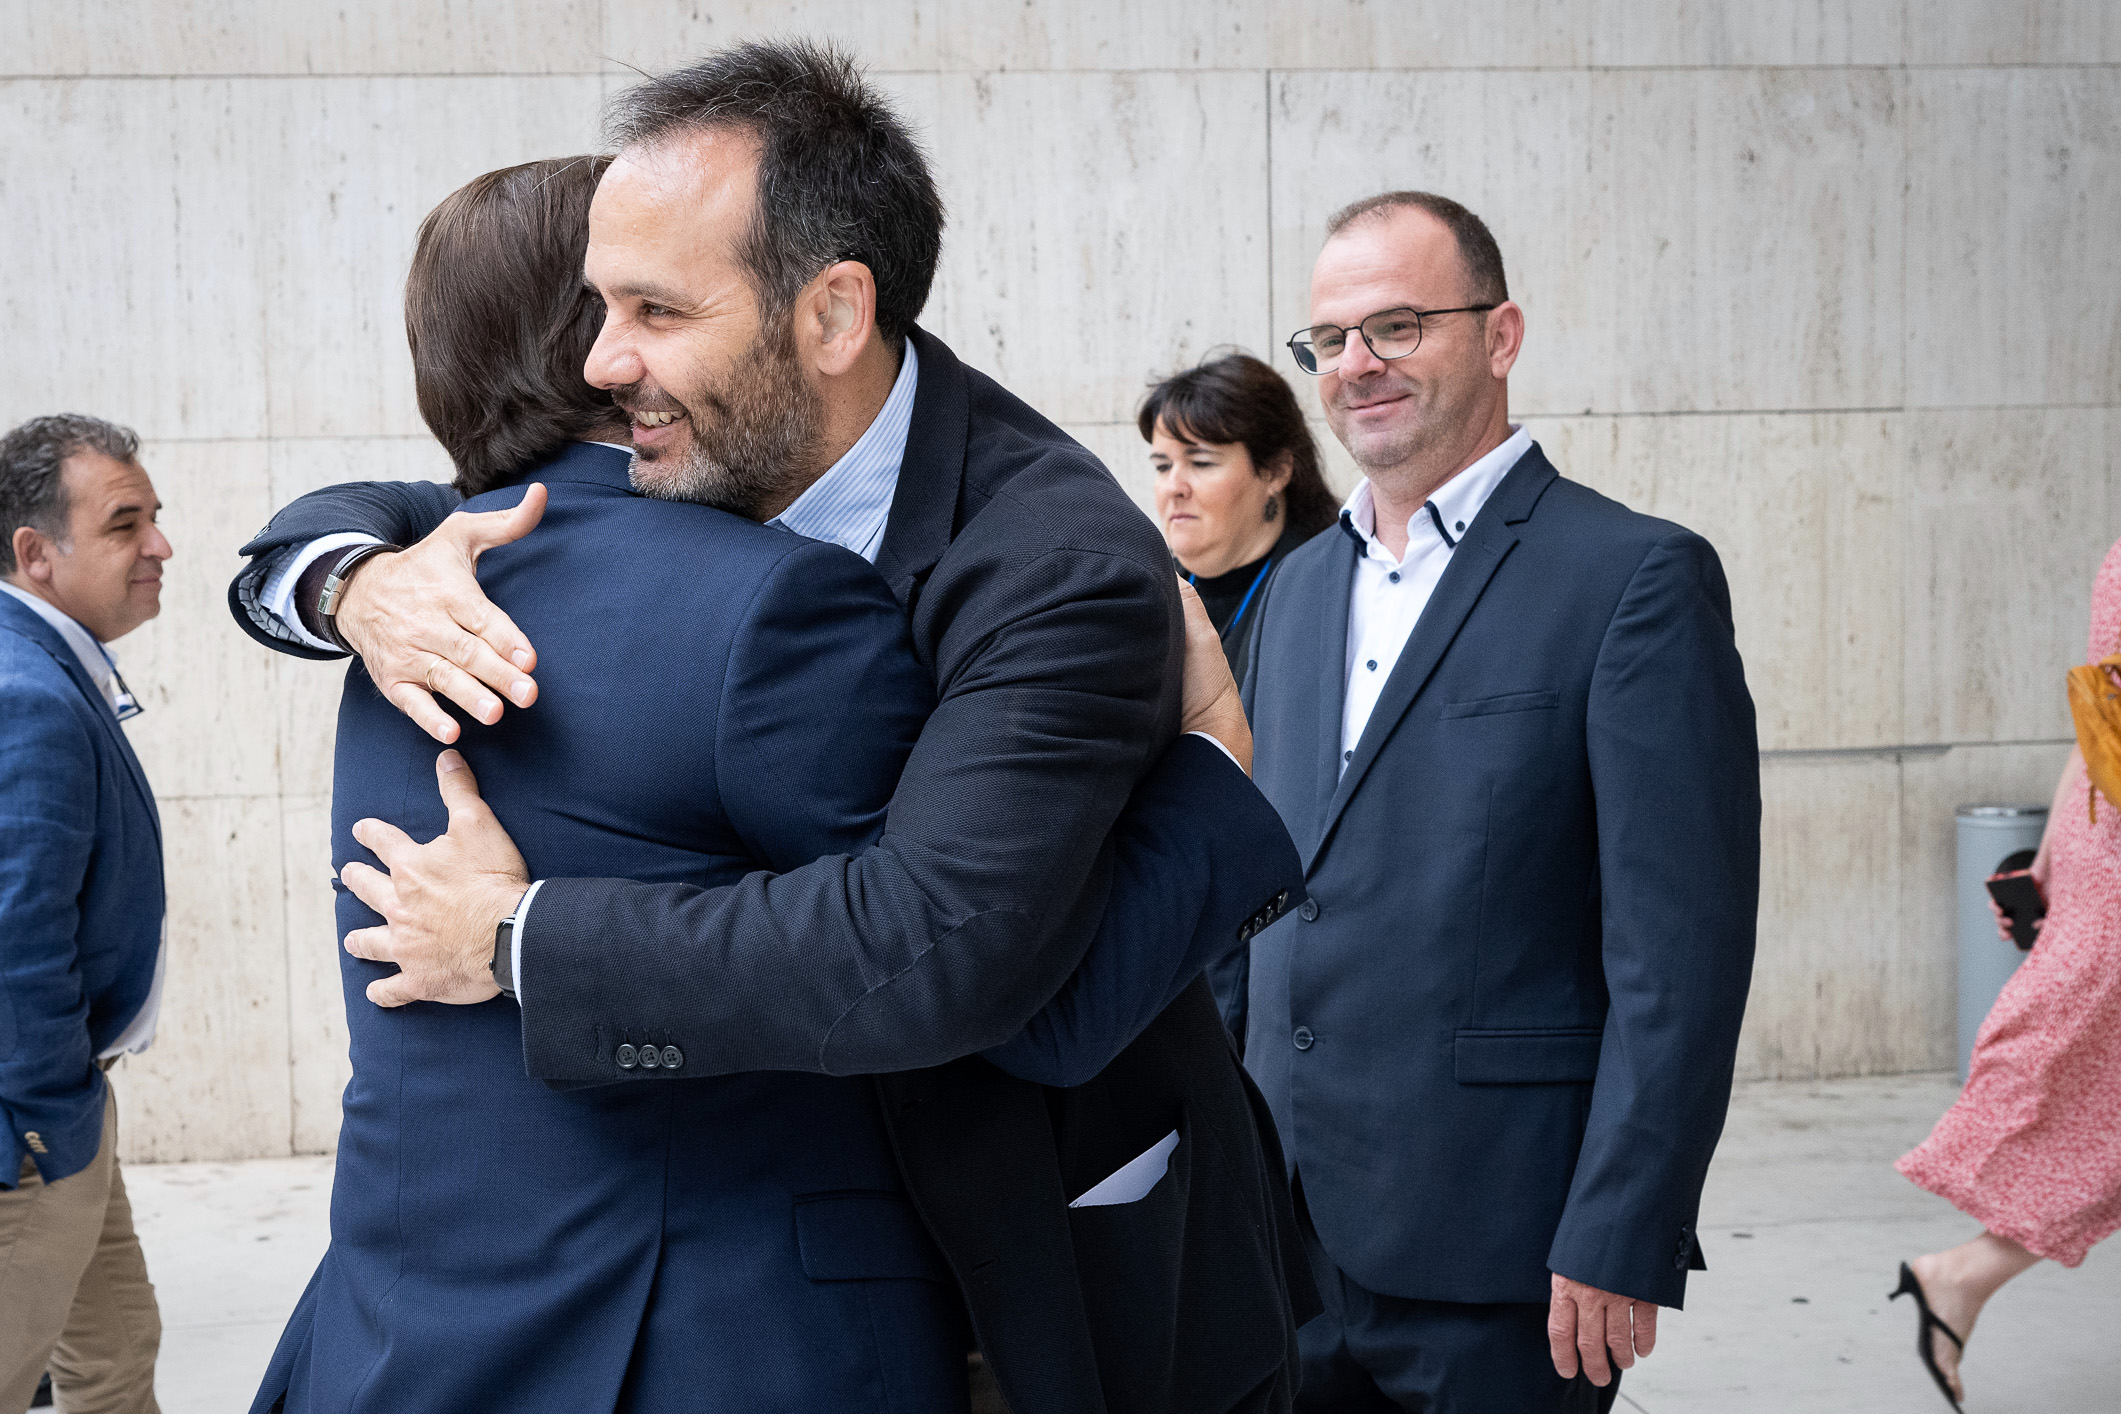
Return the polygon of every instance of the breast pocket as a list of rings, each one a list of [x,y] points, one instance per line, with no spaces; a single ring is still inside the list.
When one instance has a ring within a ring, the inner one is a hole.
[[[1111,1414],[1206,1414],[1229,1409],[1266,1379],[1283,1358],[1282,1282],[1267,1235],[1257,1216],[1258,1186],[1239,1183],[1212,1128],[1198,1124],[1190,1105],[1181,1105],[1176,1142],[1164,1150],[1162,1170],[1146,1188],[1128,1186],[1128,1200],[1067,1209],[1084,1304]],[[1145,1330],[1141,1314],[1159,1312],[1169,1324]]]
[[[1553,689],[1516,692],[1446,704],[1439,713],[1443,719],[1465,718],[1558,709],[1560,705],[1560,694]]]

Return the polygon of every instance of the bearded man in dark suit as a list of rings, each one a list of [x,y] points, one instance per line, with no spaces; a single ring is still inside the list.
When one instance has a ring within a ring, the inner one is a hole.
[[[1091,949],[1099,918],[1131,897],[1157,901],[1177,941],[1220,930],[1234,946],[1300,901],[1292,885],[1244,883],[1246,860],[1202,857],[1215,822],[1246,814],[1249,737],[1226,670],[1192,701],[1191,721],[1221,743],[1181,738],[1183,637],[1175,578],[1157,534],[1089,453],[915,325],[940,252],[941,208],[917,145],[843,57],[801,44],[745,45],[634,89],[616,105],[616,156],[592,205],[585,272],[605,311],[586,374],[627,412],[641,484],[848,548],[873,561],[903,612],[939,705],[921,729],[875,845],[716,887],[531,876],[491,813],[468,801],[426,846],[365,820],[352,831],[390,870],[346,875],[384,924],[348,933],[349,952],[402,969],[369,985],[377,1003],[518,1001],[529,1074],[564,1087],[767,1071],[879,1075],[876,1100],[910,1199],[963,1295],[974,1335],[1015,1414],[1287,1408],[1294,1383],[1294,1330],[1313,1305],[1271,1128],[1201,983],[1140,972],[1138,949]],[[456,516],[448,488],[391,484],[333,489],[290,506],[245,551],[259,557],[231,589],[239,620],[273,645],[317,657],[355,649],[380,692],[445,742],[458,732],[435,693],[487,724],[535,700],[535,650],[471,576],[476,554],[536,524],[536,492],[513,511]],[[1034,1021],[1055,1001],[1062,1019],[1042,1037]],[[505,426],[508,389],[493,388],[493,416]]]

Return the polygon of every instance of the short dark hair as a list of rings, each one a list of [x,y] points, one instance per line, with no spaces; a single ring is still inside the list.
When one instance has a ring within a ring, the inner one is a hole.
[[[1403,209],[1419,209],[1441,222],[1454,236],[1468,279],[1471,302],[1501,304],[1509,299],[1503,259],[1493,235],[1482,219],[1457,201],[1433,193],[1409,190],[1380,193],[1344,206],[1329,218],[1325,232],[1328,240],[1357,222],[1389,215]]]
[[[455,486],[466,497],[479,494],[620,418],[609,393],[586,382],[584,366],[602,323],[603,305],[582,283],[589,205],[609,158],[584,156],[537,161],[484,174],[445,198],[421,223],[406,286],[405,315],[420,413],[457,468]]]
[[[140,439],[132,430],[86,414],[57,414],[30,419],[0,438],[0,574],[12,574],[17,567],[13,550],[14,531],[26,525],[57,541],[65,541],[70,505],[63,477],[64,461],[82,451],[93,451],[124,463],[136,463]]]
[[[1152,440],[1159,422],[1171,433],[1207,444],[1243,443],[1260,477],[1265,478],[1285,455],[1291,466],[1291,477],[1284,491],[1290,525],[1306,535],[1323,529],[1336,519],[1338,504],[1323,479],[1316,445],[1292,389],[1271,366],[1248,354],[1232,351],[1153,384],[1138,413],[1137,424],[1144,441]]]
[[[932,286],[941,248],[945,212],[919,141],[883,96],[868,85],[853,58],[829,44],[789,40],[740,44],[617,94],[607,108],[607,136],[618,148],[656,144],[687,131],[737,130],[751,134],[760,146],[755,213],[739,253],[766,318],[779,318],[817,274],[840,259],[867,264],[877,287],[877,329],[895,343],[913,327]]]

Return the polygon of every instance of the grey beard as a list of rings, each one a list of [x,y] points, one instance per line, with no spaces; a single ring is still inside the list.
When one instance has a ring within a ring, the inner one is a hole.
[[[698,434],[699,423],[693,422],[694,438],[681,459],[646,462],[637,455],[629,476],[636,492],[655,499],[698,504],[757,519],[765,508],[785,501],[801,481],[802,473],[796,469],[802,450],[814,439],[793,417],[759,428],[722,428],[710,448]]]
[[[777,347],[763,341],[729,386],[701,394],[699,409],[685,407],[691,437],[679,461],[650,461],[637,454],[629,475],[636,493],[658,499],[700,504],[760,520],[768,508],[787,504],[804,487],[810,455],[822,436],[823,401],[800,379],[791,338]]]

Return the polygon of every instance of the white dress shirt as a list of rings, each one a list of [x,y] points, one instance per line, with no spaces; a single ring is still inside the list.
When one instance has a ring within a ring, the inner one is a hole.
[[[0,590],[20,600],[56,631],[71,650],[116,718],[135,705],[116,670],[114,655],[81,624],[45,600],[1,579]],[[118,1037],[98,1055],[99,1060],[145,1050],[154,1040],[164,984],[167,951],[165,918],[149,992],[142,1006]]]
[[[1395,559],[1375,536],[1375,507],[1369,479],[1360,482],[1343,507],[1340,526],[1362,546],[1352,583],[1346,652],[1340,769],[1345,772],[1386,683],[1461,540],[1506,474],[1533,445],[1529,432],[1515,424],[1505,441],[1449,480],[1408,520],[1405,558]]]

